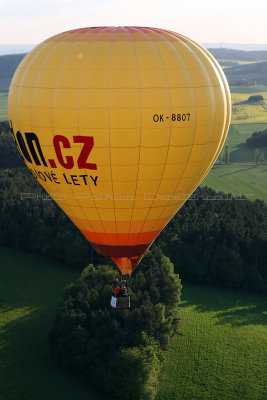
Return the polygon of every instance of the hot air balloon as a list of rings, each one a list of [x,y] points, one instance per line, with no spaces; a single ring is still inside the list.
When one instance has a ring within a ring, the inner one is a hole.
[[[8,111],[10,123],[19,150],[27,166],[41,184],[88,240],[96,251],[113,259],[123,275],[131,274],[148,248],[165,226],[203,179],[215,161],[225,141],[230,121],[230,93],[223,71],[209,52],[189,38],[171,31],[153,28],[152,27],[96,27],[71,30],[49,38],[33,49],[22,61],[15,73],[10,86]]]

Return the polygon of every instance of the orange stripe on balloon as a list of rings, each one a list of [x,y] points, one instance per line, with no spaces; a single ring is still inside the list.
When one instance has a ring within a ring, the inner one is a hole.
[[[138,220],[130,222],[131,221],[108,221],[92,220],[80,219],[74,216],[70,216],[71,220],[74,222],[77,227],[80,227],[88,231],[92,231],[93,230],[97,232],[101,233],[107,232],[114,233],[118,232],[122,234],[134,233],[138,233],[142,230],[149,231],[154,230],[152,231],[160,230],[167,224],[170,218],[168,217],[156,219],[151,219],[147,220],[144,227],[144,221]]]

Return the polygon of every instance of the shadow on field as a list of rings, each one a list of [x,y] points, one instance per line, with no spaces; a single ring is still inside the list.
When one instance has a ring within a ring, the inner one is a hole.
[[[51,356],[49,346],[49,336],[55,315],[62,303],[62,293],[65,286],[77,278],[78,274],[60,264],[33,254],[21,252],[11,249],[0,248],[0,381],[0,400],[112,400],[111,396],[103,394],[100,390],[95,389],[82,377],[70,371],[63,370]]]
[[[255,325],[263,325],[267,324],[267,316],[265,312],[266,308],[261,302],[260,304],[248,305],[250,306],[244,305],[240,305],[241,308],[237,308],[232,310],[228,310],[223,312],[218,312],[215,318],[217,318],[219,324],[231,324],[232,326]]]
[[[15,307],[13,306],[6,306],[8,305],[2,306],[1,304],[1,300],[0,302],[0,308],[1,306],[0,310],[0,314],[4,314],[15,309]],[[1,333],[1,329],[0,327],[0,331]]]
[[[256,164],[255,166],[252,166],[247,168],[243,168],[230,172],[226,173],[222,175],[220,175],[220,178],[222,178],[222,177],[235,174],[246,171],[246,170],[250,170],[256,168],[257,168]]]
[[[0,350],[0,400],[4,400],[8,398],[14,400],[24,399],[33,400],[44,400],[48,399],[55,400],[61,399],[68,400],[73,400],[74,396],[82,400],[110,400],[113,398],[104,394],[88,385],[85,379],[74,372],[63,369],[57,364],[50,354],[49,349],[49,338],[50,324],[47,323],[47,316],[50,312],[49,308],[43,307],[39,308],[21,305],[17,307],[5,307],[3,312],[15,312],[22,309],[26,311],[27,315],[19,315],[14,320],[9,321],[0,328],[1,343]],[[51,314],[55,311],[51,309]],[[45,314],[45,319],[41,319]]]
[[[235,146],[236,149],[230,153],[230,162],[249,162],[253,160],[254,155],[254,151],[249,148],[246,143],[241,143]]]
[[[243,292],[237,292],[214,288],[206,286],[185,285],[183,288],[183,301],[180,307],[185,308],[189,306],[194,308],[198,312],[210,312],[214,313],[213,318],[217,320],[216,324],[229,324],[233,326],[256,325],[263,325],[267,324],[267,300],[265,297]]]

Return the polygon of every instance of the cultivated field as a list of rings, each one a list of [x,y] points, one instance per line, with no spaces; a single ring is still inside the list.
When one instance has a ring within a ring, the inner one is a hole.
[[[238,124],[243,123],[247,124],[260,123],[266,123],[267,117],[267,91],[263,91],[261,92],[257,92],[257,95],[262,95],[264,100],[260,102],[254,104],[246,103],[251,94],[247,92],[245,93],[231,93],[232,101],[232,115],[231,124]]]

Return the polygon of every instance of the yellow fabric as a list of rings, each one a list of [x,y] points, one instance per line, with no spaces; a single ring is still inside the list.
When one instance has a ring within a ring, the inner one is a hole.
[[[29,53],[18,67],[11,84],[9,96],[9,117],[15,134],[20,131],[29,152],[24,132],[33,132],[37,135],[47,166],[25,160],[27,165],[32,171],[42,185],[80,229],[94,234],[96,243],[112,244],[138,244],[154,238],[199,184],[212,166],[225,141],[230,121],[230,97],[228,85],[223,72],[216,61],[204,48],[182,35],[158,29],[125,27],[86,29],[63,33],[42,43]],[[84,144],[73,141],[76,136],[93,137],[94,144],[85,162],[96,165],[96,170],[78,167],[78,160]],[[56,155],[53,140],[58,134],[67,138],[71,148],[59,144],[63,158],[72,157],[74,165],[70,170],[61,165]],[[47,160],[54,160],[56,167],[51,166]],[[59,184],[51,176],[53,172]],[[155,231],[155,235],[145,235]],[[50,174],[51,181],[45,173]]]

